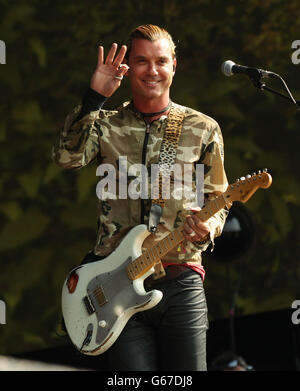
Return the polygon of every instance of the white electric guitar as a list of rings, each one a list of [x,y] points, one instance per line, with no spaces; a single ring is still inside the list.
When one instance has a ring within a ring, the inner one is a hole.
[[[138,312],[152,308],[162,300],[162,292],[158,290],[144,291],[144,279],[154,273],[154,267],[164,256],[185,239],[183,233],[183,226],[177,228],[147,251],[142,253],[141,248],[145,239],[150,233],[145,225],[138,225],[129,231],[118,247],[105,259],[79,266],[72,270],[68,275],[64,283],[62,291],[62,312],[66,328],[71,341],[81,353],[89,355],[98,355],[104,353],[116,340],[132,315]],[[197,215],[204,222],[227,205],[235,201],[245,202],[255,193],[258,188],[268,188],[272,182],[272,177],[265,170],[256,174],[248,175],[229,185],[226,191],[213,200],[209,201]]]

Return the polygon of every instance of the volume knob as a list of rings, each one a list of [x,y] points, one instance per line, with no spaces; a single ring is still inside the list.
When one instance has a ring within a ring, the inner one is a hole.
[[[100,320],[102,321],[99,321],[98,325],[100,325],[98,326],[102,328],[106,327],[106,323],[107,324],[105,320]]]

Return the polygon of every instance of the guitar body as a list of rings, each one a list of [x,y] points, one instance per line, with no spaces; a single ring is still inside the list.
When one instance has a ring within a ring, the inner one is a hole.
[[[115,251],[106,258],[95,262],[79,266],[71,271],[65,280],[62,291],[62,312],[67,331],[72,342],[82,353],[89,355],[99,355],[106,351],[117,339],[130,317],[136,313],[153,307],[162,299],[162,292],[155,290],[146,293],[143,282],[145,278],[154,273],[154,266],[139,278],[131,280],[126,271],[126,266],[133,260],[140,256],[142,244],[146,237],[150,234],[145,225],[138,225],[129,232]]]

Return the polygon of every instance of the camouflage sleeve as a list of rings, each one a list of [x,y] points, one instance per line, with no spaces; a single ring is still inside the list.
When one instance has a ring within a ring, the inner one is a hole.
[[[205,201],[213,199],[227,190],[228,184],[227,178],[224,167],[224,154],[223,137],[219,126],[216,122],[212,130],[209,135],[203,155],[201,159],[202,164],[204,164],[204,193]],[[206,249],[211,241],[213,250],[214,243],[214,238],[221,235],[229,209],[222,209],[209,219],[208,222],[210,226],[210,241],[202,247],[202,250]]]
[[[63,128],[60,132],[52,148],[52,160],[60,166],[67,169],[80,168],[86,165],[94,159],[100,151],[99,148],[98,133],[95,121],[98,118],[99,110],[88,113],[84,117],[77,121],[78,116],[81,111],[82,106],[78,105],[67,117]]]

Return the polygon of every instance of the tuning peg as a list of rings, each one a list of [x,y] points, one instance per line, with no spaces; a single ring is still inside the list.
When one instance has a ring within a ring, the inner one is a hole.
[[[255,171],[253,174],[252,172],[252,176],[256,176],[256,175]]]
[[[249,179],[251,178],[251,175],[247,174],[249,175],[246,175],[246,178]]]
[[[258,174],[261,174],[261,170],[258,170]]]
[[[243,175],[240,179],[242,181],[244,181],[246,179]]]
[[[266,168],[264,168],[263,171],[265,173],[267,173],[268,169]]]

